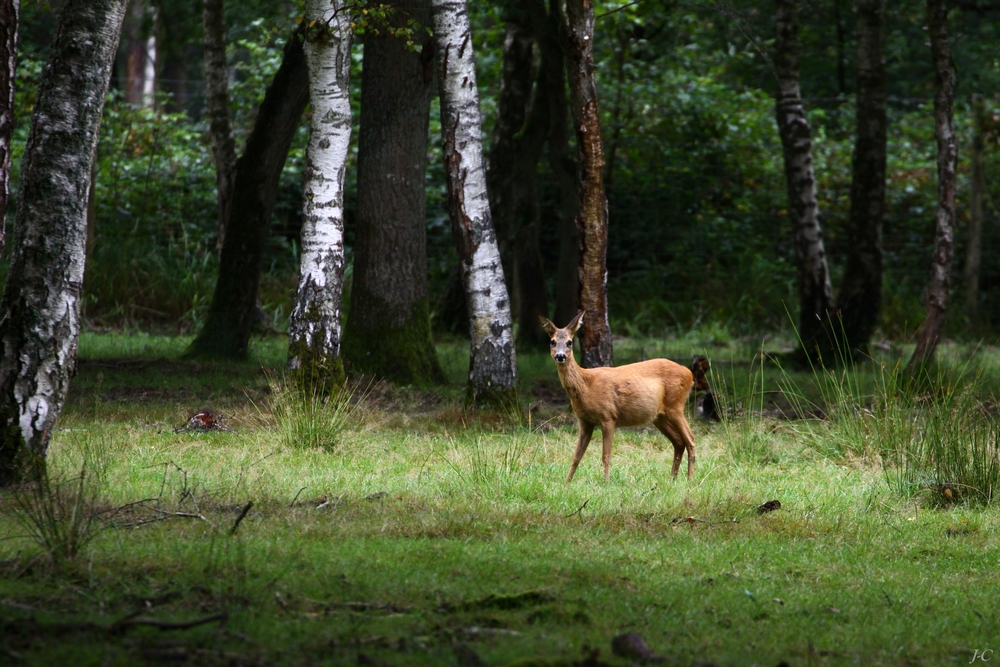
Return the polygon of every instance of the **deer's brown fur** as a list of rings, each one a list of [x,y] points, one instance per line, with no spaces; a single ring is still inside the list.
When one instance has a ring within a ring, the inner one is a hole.
[[[654,424],[673,444],[675,454],[671,474],[676,476],[685,451],[688,456],[688,479],[693,476],[695,457],[694,439],[685,416],[684,409],[694,383],[692,371],[667,359],[654,359],[618,367],[585,369],[576,364],[572,349],[573,337],[582,322],[584,313],[580,312],[565,328],[560,329],[543,316],[539,318],[542,327],[550,337],[550,353],[556,364],[561,383],[568,395],[579,424],[578,442],[567,480],[571,481],[592,437],[595,428],[602,428],[604,477],[608,479],[613,438],[616,427]]]

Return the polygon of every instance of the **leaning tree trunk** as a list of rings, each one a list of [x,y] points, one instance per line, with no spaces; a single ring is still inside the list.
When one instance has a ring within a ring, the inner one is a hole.
[[[935,71],[935,91],[934,106],[935,134],[937,142],[938,204],[935,217],[935,238],[929,282],[925,294],[926,317],[916,337],[916,348],[909,363],[910,367],[919,367],[932,360],[943,328],[947,306],[953,250],[957,155],[957,140],[955,135],[953,105],[956,82],[956,75],[951,59],[947,24],[948,10],[946,0],[927,0],[928,27],[931,53]]]
[[[549,316],[541,251],[540,231],[541,219],[537,188],[538,168],[550,124],[547,75],[539,67],[537,93],[533,96],[535,41],[530,28],[530,20],[521,2],[517,6],[517,11],[507,18],[501,83],[494,134],[489,156],[488,187],[505,269],[511,279],[515,319],[519,324],[516,343],[527,347],[547,345],[548,337],[536,324],[539,315]]]
[[[234,188],[236,157],[235,141],[233,135],[229,98],[228,83],[229,78],[226,57],[226,38],[224,12],[224,0],[204,0],[204,43],[206,106],[216,172],[217,198],[217,248],[222,251]]]
[[[76,359],[86,239],[87,199],[102,112],[127,0],[68,0],[61,12],[59,29],[40,83],[21,172],[21,192],[14,253],[0,309],[0,485],[10,484],[42,470],[54,424],[63,406]]]
[[[343,363],[340,356],[341,336],[341,301],[345,258],[344,247],[344,180],[352,126],[349,87],[352,35],[351,21],[342,0],[307,0],[305,23],[310,26],[306,32],[305,52],[308,63],[312,119],[305,171],[299,281],[289,325],[289,368],[300,382],[324,390],[344,380]]]
[[[882,226],[885,195],[887,126],[886,104],[887,98],[887,78],[885,65],[884,18],[884,0],[859,0],[858,7],[857,84],[856,139],[852,162],[852,177],[848,231],[848,256],[837,302],[840,314],[840,335],[845,353],[853,357],[865,353],[879,317],[882,297]]]
[[[254,325],[261,269],[282,170],[309,98],[309,77],[303,45],[303,31],[300,27],[290,38],[285,47],[282,61],[258,110],[254,127],[236,164],[234,188],[242,196],[233,198],[220,258],[219,274],[205,323],[187,351],[187,355],[241,360],[246,358]]]
[[[7,211],[10,188],[10,180],[12,145],[14,125],[14,103],[20,0],[0,0],[0,76],[0,147],[0,252],[3,248],[5,235],[5,219]]]
[[[353,278],[342,353],[350,369],[406,384],[443,383],[445,379],[432,341],[429,318],[426,246],[425,182],[431,85],[433,78],[433,45],[423,29],[413,35],[418,52],[408,48],[405,39],[369,30],[365,34],[361,94],[361,118],[358,148],[357,184],[358,196]],[[394,4],[393,27],[405,28],[410,17],[427,26],[430,19],[430,0],[401,0]]]
[[[971,152],[970,179],[970,219],[968,227],[964,273],[965,299],[964,310],[970,321],[974,322],[978,319],[979,279],[981,265],[982,245],[983,202],[986,185],[983,164],[985,141],[984,135],[985,105],[982,95],[976,94],[972,99],[973,133]]]
[[[509,301],[489,205],[482,148],[481,122],[471,30],[465,0],[433,0],[433,21],[439,70],[443,151],[452,225],[466,294],[470,335],[470,358],[468,388],[468,401],[476,405],[515,406],[517,397],[517,369]]]
[[[604,157],[594,72],[593,49],[594,9],[592,0],[567,0],[563,18],[567,49],[567,71],[570,84],[571,107],[576,131],[581,190],[577,225],[581,232],[579,309],[587,313],[581,328],[582,366],[589,368],[613,365],[611,340],[607,304],[607,271],[608,209],[603,184]]]
[[[810,361],[835,361],[829,324],[833,306],[833,297],[820,225],[811,152],[811,132],[802,101],[799,83],[798,19],[797,0],[777,0],[776,7],[775,71],[778,81],[778,95],[776,103],[777,123],[782,142],[790,216],[793,223],[800,311],[798,333],[803,351]]]

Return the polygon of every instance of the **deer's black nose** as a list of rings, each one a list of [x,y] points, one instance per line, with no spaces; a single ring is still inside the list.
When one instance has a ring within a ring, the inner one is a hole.
[[[567,358],[565,354],[562,353],[558,353],[554,355],[554,358],[557,363],[563,363],[565,362]]]

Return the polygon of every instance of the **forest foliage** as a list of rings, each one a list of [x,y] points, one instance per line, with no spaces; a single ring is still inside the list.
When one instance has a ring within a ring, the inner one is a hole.
[[[795,307],[794,260],[779,137],[774,120],[773,11],[769,3],[722,0],[706,3],[607,0],[597,4],[595,56],[608,171],[609,227],[609,306],[614,332],[659,335],[698,329],[717,339],[790,328]],[[184,54],[189,100],[182,106],[161,92],[153,105],[141,107],[125,103],[119,72],[106,108],[98,151],[94,224],[85,285],[85,318],[91,327],[191,331],[207,310],[217,272],[214,169],[202,104],[200,3],[170,3],[173,49]],[[886,274],[881,336],[910,337],[922,318],[921,302],[931,250],[936,180],[932,112],[933,72],[925,43],[923,2],[904,0],[887,9],[890,128],[884,246]],[[802,88],[811,123],[821,220],[835,287],[844,264],[854,118],[853,99],[854,17],[845,0],[814,0],[801,6]],[[233,81],[231,95],[238,151],[301,10],[296,4],[231,3],[227,15]],[[997,23],[968,7],[950,13],[959,84],[956,105],[959,152],[957,262],[962,262],[969,211],[969,148],[972,140],[971,95],[986,96],[988,128],[995,127],[1000,109],[1000,67],[990,45],[996,43]],[[307,125],[304,121],[283,174],[260,295],[270,328],[285,328],[297,269],[297,240]],[[979,322],[951,315],[948,334],[981,337],[1000,327],[1000,266],[991,250],[1000,245],[995,177],[1000,167],[995,141],[986,143],[987,223],[984,228]],[[432,115],[427,224],[432,301],[442,294],[456,261],[447,214],[436,105]],[[485,138],[491,137],[500,79],[506,3],[471,3]],[[17,152],[23,147],[44,52],[54,21],[48,7],[25,4],[17,93]],[[551,170],[543,164],[540,180],[543,211],[542,253],[553,283],[558,251],[557,190]],[[353,228],[355,137],[347,178],[348,277]],[[362,45],[358,42],[353,62],[359,70]]]

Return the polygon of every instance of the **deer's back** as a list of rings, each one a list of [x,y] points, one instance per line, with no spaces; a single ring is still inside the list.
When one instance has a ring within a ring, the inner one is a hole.
[[[570,397],[577,415],[586,421],[597,424],[613,420],[619,426],[635,426],[649,423],[662,413],[683,407],[693,384],[693,377],[689,369],[667,359],[655,359],[622,366],[609,368],[583,369],[586,389],[575,398],[571,392]]]

